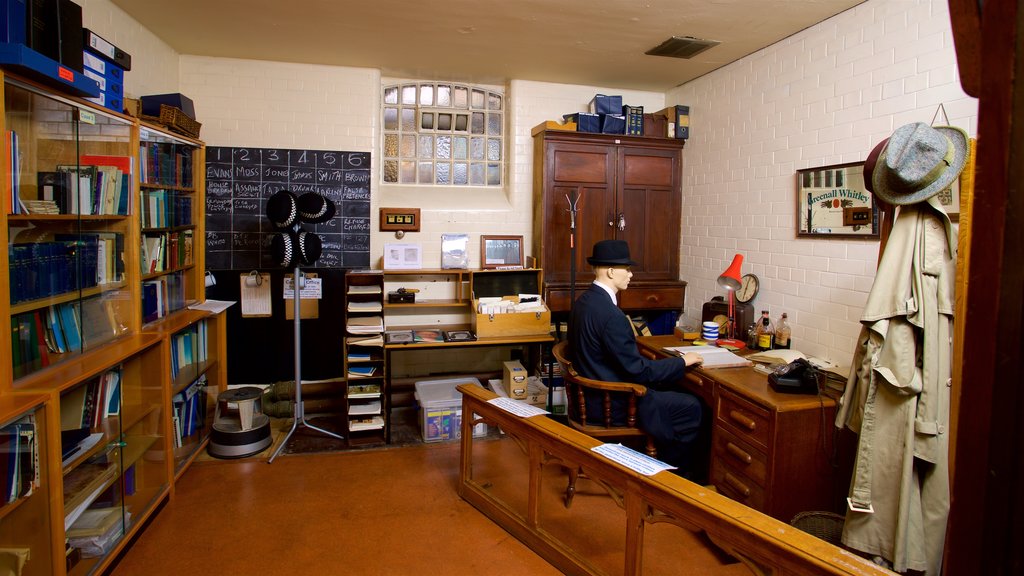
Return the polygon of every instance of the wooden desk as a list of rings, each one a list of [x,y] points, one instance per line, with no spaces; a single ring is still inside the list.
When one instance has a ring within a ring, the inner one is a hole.
[[[812,510],[841,512],[850,479],[832,466],[836,404],[832,397],[776,393],[768,384],[766,376],[750,368],[724,368],[691,370],[681,383],[687,390],[699,396],[710,410],[706,416],[711,419],[711,435],[709,481],[722,494],[785,522],[789,522],[797,513]],[[684,345],[676,336],[651,336],[638,339],[641,352],[651,358],[668,356],[663,347]]]

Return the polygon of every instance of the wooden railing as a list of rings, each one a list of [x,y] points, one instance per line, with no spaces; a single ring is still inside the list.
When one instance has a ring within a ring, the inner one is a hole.
[[[459,495],[565,574],[635,576],[677,572],[694,551],[681,545],[678,530],[705,533],[717,548],[745,564],[756,575],[883,575],[891,572],[853,554],[727,498],[712,490],[665,471],[647,477],[592,452],[599,442],[544,416],[521,418],[487,402],[496,395],[478,386],[460,385],[463,399]],[[591,492],[583,496],[579,491],[569,507],[563,499],[569,470],[577,470],[590,480]],[[501,437],[473,438],[473,426],[482,423],[501,430]]]

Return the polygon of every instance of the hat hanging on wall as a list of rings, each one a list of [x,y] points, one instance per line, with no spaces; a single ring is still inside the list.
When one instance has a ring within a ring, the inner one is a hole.
[[[334,202],[327,198],[315,192],[307,192],[298,197],[297,202],[298,216],[302,221],[310,223],[323,223],[327,222],[333,218],[336,212],[336,208]]]
[[[298,208],[296,196],[291,192],[287,190],[279,190],[268,199],[266,208],[267,216],[276,229],[286,229],[292,226],[296,221],[298,217]]]
[[[965,164],[968,146],[968,137],[965,131],[959,128],[947,126],[934,127],[919,122],[902,126],[895,131],[884,145],[871,172],[873,193],[892,205],[907,205],[926,200],[952,184],[961,172]]]

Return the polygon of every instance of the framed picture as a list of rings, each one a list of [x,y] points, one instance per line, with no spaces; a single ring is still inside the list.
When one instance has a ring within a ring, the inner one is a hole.
[[[496,269],[501,268],[506,269],[523,268],[523,236],[481,236],[481,269]]]
[[[798,237],[827,237],[879,239],[879,210],[873,194],[866,189],[864,181],[864,161],[858,162],[797,170],[796,220]]]
[[[422,250],[420,245],[411,243],[385,243],[383,261],[383,269],[388,270],[411,269],[422,269]]]

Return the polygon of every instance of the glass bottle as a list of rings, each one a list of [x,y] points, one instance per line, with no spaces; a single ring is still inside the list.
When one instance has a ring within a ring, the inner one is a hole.
[[[756,348],[763,351],[772,349],[775,332],[775,328],[770,319],[768,310],[763,310],[761,318],[757,328],[757,344]]]
[[[755,319],[750,325],[747,330],[747,347],[753,350],[757,349],[757,336],[759,321]]]
[[[775,343],[775,347],[781,349],[787,349],[791,348],[791,328],[787,320],[787,313],[782,313],[782,314],[776,326]]]

